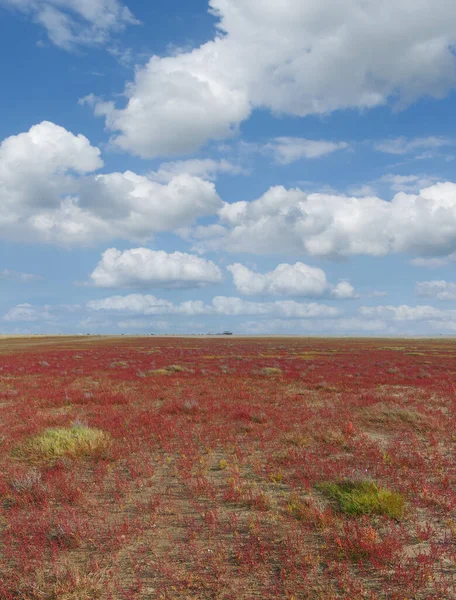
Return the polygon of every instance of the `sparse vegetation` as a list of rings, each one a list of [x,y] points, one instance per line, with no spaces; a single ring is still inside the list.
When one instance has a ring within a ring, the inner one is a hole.
[[[454,341],[408,341],[280,339],[123,338],[14,338],[0,343],[0,600],[225,600],[439,600],[456,598],[456,528],[453,516],[456,504],[454,409]]]

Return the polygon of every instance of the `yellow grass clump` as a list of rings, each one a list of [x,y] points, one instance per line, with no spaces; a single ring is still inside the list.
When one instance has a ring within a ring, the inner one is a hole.
[[[269,376],[280,375],[282,374],[282,370],[280,368],[272,367],[265,367],[261,369],[261,374]]]
[[[147,375],[169,375],[175,373],[187,372],[189,370],[188,369],[182,366],[178,365],[171,365],[166,367],[152,370],[148,371]]]
[[[80,457],[101,455],[109,448],[111,441],[109,434],[97,428],[91,428],[84,425],[78,425],[70,428],[60,427],[47,429],[42,433],[28,440],[20,449],[18,453],[32,460],[55,460],[64,457]]]

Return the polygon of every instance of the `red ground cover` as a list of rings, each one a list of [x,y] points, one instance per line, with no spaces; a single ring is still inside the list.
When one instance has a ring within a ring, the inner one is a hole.
[[[13,339],[0,341],[0,596],[1,600],[178,599],[388,599],[456,599],[456,470],[455,466],[456,346],[454,341],[155,338],[144,338],[69,338]],[[103,455],[47,460],[20,455],[22,445],[49,428],[71,427],[79,423],[108,432],[113,443]],[[321,489],[322,482],[370,481],[403,495],[406,503],[403,517],[345,514]]]

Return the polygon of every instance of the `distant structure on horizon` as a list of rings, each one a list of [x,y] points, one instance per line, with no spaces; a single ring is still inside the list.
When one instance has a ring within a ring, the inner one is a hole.
[[[218,333],[209,332],[205,335],[210,336],[232,336],[233,334],[233,332],[226,330],[224,332]]]

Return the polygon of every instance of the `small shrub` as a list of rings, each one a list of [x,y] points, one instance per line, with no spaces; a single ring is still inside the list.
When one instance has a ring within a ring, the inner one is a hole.
[[[266,423],[267,419],[267,415],[263,412],[260,412],[252,414],[251,419],[253,422],[257,423],[262,424]]]
[[[284,477],[284,473],[280,470],[272,472],[269,474],[269,478],[272,483],[279,484],[283,483]]]
[[[181,408],[182,412],[190,414],[193,413],[198,412],[200,408],[200,405],[198,401],[194,399],[190,399],[183,402]]]
[[[401,547],[402,543],[400,536],[397,535],[395,531],[391,531],[388,535],[381,537],[377,531],[370,525],[352,521],[345,521],[339,531],[335,530],[331,531],[327,536],[329,547],[333,546],[336,555],[339,560],[347,559],[356,563],[368,561],[377,566],[390,562],[397,554]]]
[[[290,497],[286,507],[288,513],[298,520],[309,520],[311,517],[311,510],[308,502],[302,501],[296,493],[293,493]]]
[[[62,549],[73,549],[79,547],[81,544],[81,537],[76,523],[70,521],[62,523],[56,523],[50,526],[49,530],[47,532],[47,539]]]
[[[337,483],[332,483],[326,482],[319,485],[319,489],[325,493],[328,497],[336,501],[341,512],[353,515],[373,514],[380,515],[385,515],[398,520],[403,515],[405,502],[403,496],[399,493],[391,491],[385,488],[378,487],[375,483],[368,481],[353,481],[347,480]]]
[[[19,449],[18,454],[24,456],[32,460],[55,460],[64,457],[74,457],[99,455],[106,451],[110,444],[110,435],[98,429],[89,427],[82,425],[77,425],[70,428],[60,427],[48,429],[41,434],[29,440]]]
[[[293,493],[289,496],[286,508],[287,512],[294,518],[299,521],[304,521],[319,530],[325,530],[332,522],[334,518],[330,511],[322,509],[313,499],[307,498],[301,499],[297,493]]]
[[[33,469],[28,472],[20,476],[13,478],[10,482],[10,487],[16,492],[31,492],[42,485],[42,476],[40,471]]]

